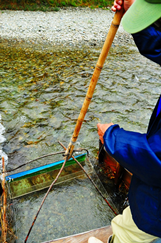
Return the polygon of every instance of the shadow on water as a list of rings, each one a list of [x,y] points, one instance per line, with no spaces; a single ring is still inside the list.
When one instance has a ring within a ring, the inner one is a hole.
[[[70,49],[52,48],[14,44],[10,45],[5,43],[0,43],[0,100],[2,123],[5,128],[5,136],[6,140],[3,144],[3,149],[8,156],[8,169],[12,169],[32,159],[51,152],[62,150],[58,143],[59,139],[67,147],[71,137],[92,75],[99,55],[102,50],[98,47],[85,47],[81,49],[76,48]],[[156,101],[160,93],[160,85],[159,80],[161,75],[159,67],[141,56],[132,45],[128,47],[122,46],[113,46],[106,61],[96,88],[93,98],[81,129],[77,143],[76,148],[82,147],[88,149],[90,153],[91,160],[97,164],[98,138],[96,126],[98,122],[109,122],[118,123],[126,129],[142,132],[146,132],[148,121]],[[74,179],[68,183],[56,186],[50,194],[34,227],[30,242],[40,242],[71,234],[77,233],[109,224],[113,214],[97,193],[91,184],[85,180]],[[16,213],[17,242],[22,242],[29,228],[42,199],[44,194],[42,191],[38,193],[24,198],[17,199],[13,202],[13,206]],[[26,166],[22,170],[35,167],[61,159],[60,156],[50,157]]]

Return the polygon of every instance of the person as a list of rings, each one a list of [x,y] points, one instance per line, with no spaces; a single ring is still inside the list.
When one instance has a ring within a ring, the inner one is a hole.
[[[154,109],[149,122],[147,133],[143,134],[137,132],[127,131],[122,128],[120,128],[118,124],[108,123],[110,124],[97,124],[99,138],[104,145],[106,151],[124,167],[130,171],[133,174],[129,191],[129,206],[123,210],[123,214],[117,215],[111,222],[113,235],[108,240],[108,242],[119,243],[145,243],[154,242],[161,243],[161,96],[160,96]],[[149,59],[160,65],[161,65],[161,0],[123,0],[115,0],[112,10],[114,11],[119,10],[124,7],[125,13],[122,19],[123,28],[128,32],[132,34],[135,43],[140,53]],[[87,243],[95,243],[100,242],[96,237],[90,237]]]

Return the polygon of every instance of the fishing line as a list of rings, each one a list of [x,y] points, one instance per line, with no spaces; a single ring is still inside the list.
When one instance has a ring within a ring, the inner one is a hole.
[[[39,157],[29,161],[19,166],[9,170],[6,170],[5,173],[11,172],[16,170],[30,163],[43,158],[59,154],[62,154],[64,157],[64,151],[59,151],[61,152],[52,153],[45,155]],[[83,148],[75,150],[72,152],[79,152],[86,151],[87,152],[87,156],[89,156],[89,151],[86,149]]]
[[[9,170],[4,171],[7,173],[7,172],[11,172],[16,170],[30,163],[35,161],[46,157],[55,155],[59,154],[63,154],[65,152],[63,151],[59,151],[61,152],[52,153],[45,155],[39,157],[29,161],[19,166]]]

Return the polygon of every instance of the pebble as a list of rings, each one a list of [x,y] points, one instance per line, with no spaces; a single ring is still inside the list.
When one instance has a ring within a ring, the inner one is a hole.
[[[66,8],[63,8],[58,11],[49,12],[33,11],[20,11],[0,10],[0,41],[5,40],[39,44],[63,45],[66,46],[88,45],[95,46],[105,41],[107,34],[113,18],[114,14],[110,9],[104,10],[99,8],[93,9],[87,7],[85,8],[75,8],[70,7]],[[116,41],[132,40],[131,36],[123,30],[122,26],[120,25],[117,35]]]

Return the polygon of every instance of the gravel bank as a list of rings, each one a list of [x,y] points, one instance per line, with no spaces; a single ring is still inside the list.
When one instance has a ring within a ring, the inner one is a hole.
[[[104,41],[108,32],[114,13],[110,10],[95,9],[85,8],[68,8],[64,9],[61,9],[57,12],[48,12],[12,11],[8,11],[8,10],[0,12],[0,40],[5,40],[22,42],[40,44],[62,45],[66,46],[87,45],[98,45]],[[122,26],[120,26],[116,37],[114,41],[121,41],[132,42],[131,36],[124,32]]]

